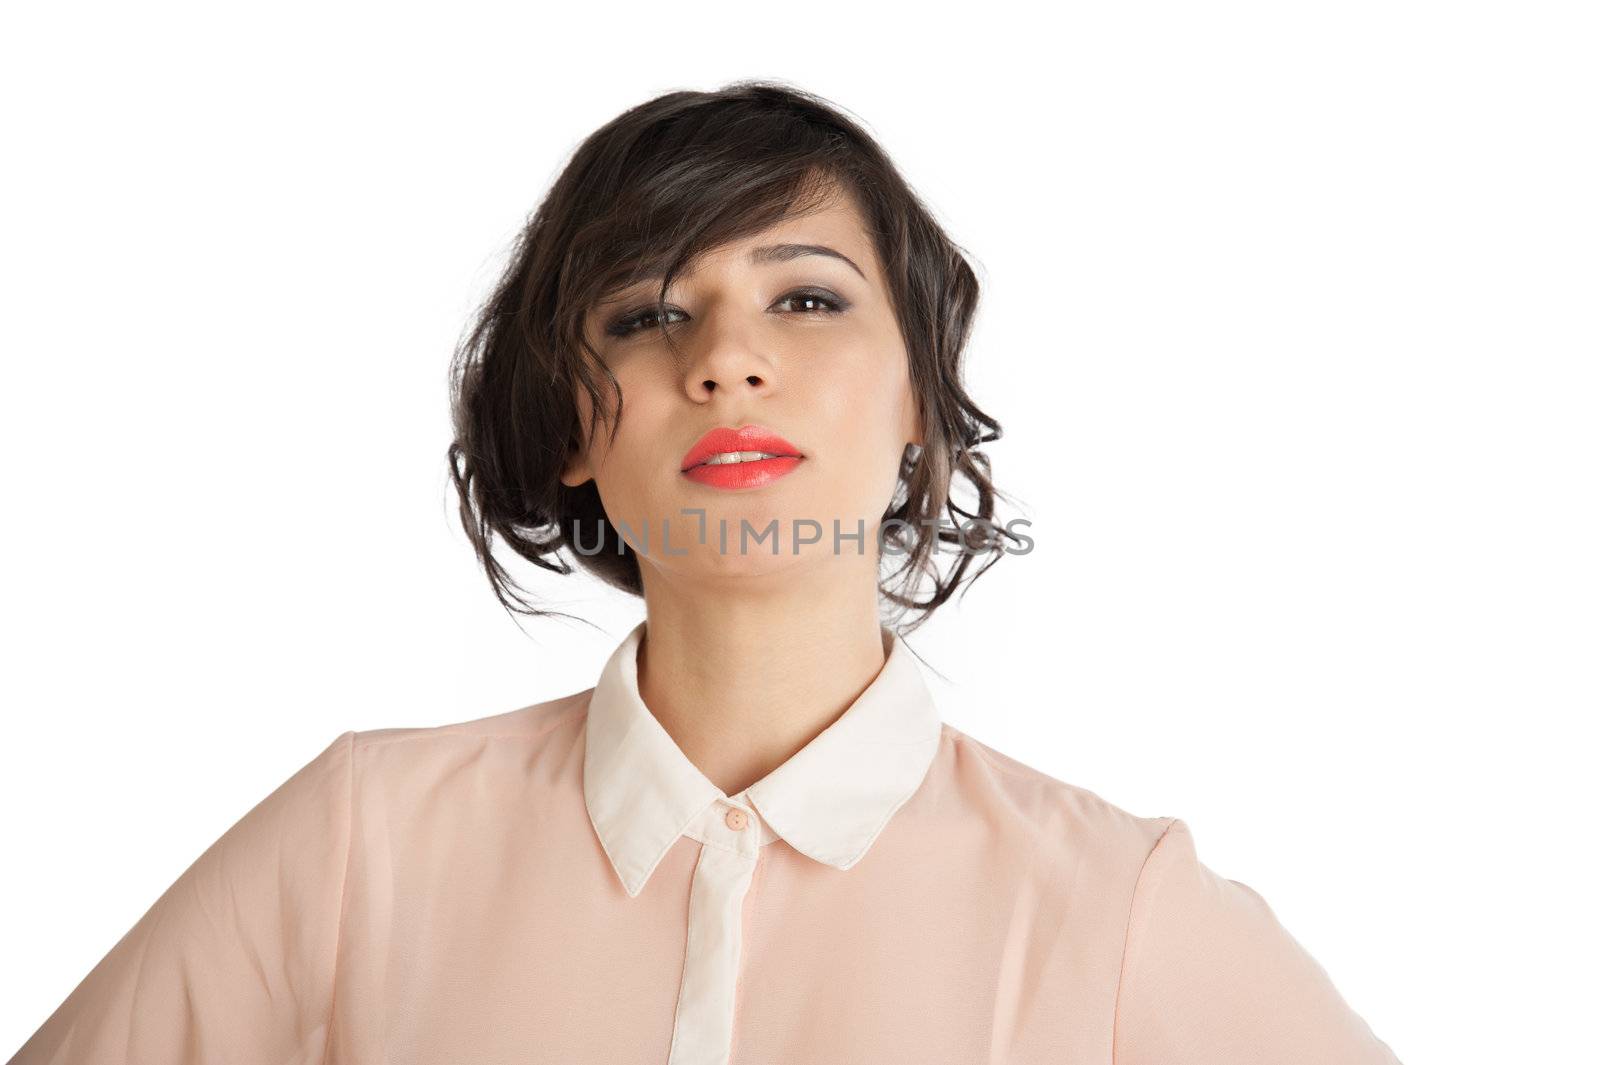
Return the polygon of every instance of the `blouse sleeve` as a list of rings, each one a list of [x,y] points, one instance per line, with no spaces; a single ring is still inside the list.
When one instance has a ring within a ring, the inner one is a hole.
[[[1198,861],[1191,832],[1181,819],[1173,819],[1148,855],[1134,891],[1116,1010],[1113,1062],[1122,1065],[1399,1065],[1392,1051],[1344,1001],[1325,971],[1279,923],[1264,899],[1248,886],[1219,876]]]
[[[10,1065],[81,1065],[115,1062],[131,1065],[315,1065],[322,1062],[327,1039],[350,828],[354,732],[345,732],[240,818],[184,871],[86,976],[13,1058]]]

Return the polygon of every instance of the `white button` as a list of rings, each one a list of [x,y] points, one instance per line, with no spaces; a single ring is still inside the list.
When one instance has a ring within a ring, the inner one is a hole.
[[[746,814],[741,810],[737,808],[729,808],[725,815],[725,822],[729,828],[735,831],[743,830],[746,826],[747,822]]]

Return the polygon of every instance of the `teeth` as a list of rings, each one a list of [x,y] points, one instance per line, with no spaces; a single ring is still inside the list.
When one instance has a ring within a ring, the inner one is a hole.
[[[733,452],[716,454],[705,460],[704,464],[708,465],[719,464],[729,464],[781,457],[775,454],[756,451],[747,451],[745,452]]]

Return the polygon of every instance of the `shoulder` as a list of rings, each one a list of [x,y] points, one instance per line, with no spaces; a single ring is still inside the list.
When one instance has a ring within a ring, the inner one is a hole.
[[[495,714],[431,725],[381,727],[346,731],[333,740],[302,773],[328,779],[339,776],[359,802],[361,796],[414,794],[440,797],[440,789],[458,788],[482,792],[488,785],[533,787],[563,771],[580,744],[591,688]],[[556,767],[542,774],[541,767]]]
[[[1096,868],[1103,882],[1114,882],[1127,892],[1169,828],[1183,823],[1175,817],[1137,814],[1091,790],[1061,779],[1004,753],[945,722],[941,746],[952,780],[967,798],[999,814],[1020,831],[1036,856],[1081,869],[1086,864]]]
[[[465,741],[500,740],[524,743],[533,743],[576,721],[580,722],[594,688],[531,704],[506,712],[436,725],[381,727],[351,732],[353,746],[358,753],[398,744],[421,748]]]

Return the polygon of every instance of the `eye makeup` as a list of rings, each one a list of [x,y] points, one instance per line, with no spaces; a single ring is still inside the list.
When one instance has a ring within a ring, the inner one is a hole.
[[[795,301],[807,301],[819,305],[813,310],[786,312],[800,315],[830,317],[848,311],[853,304],[830,289],[821,286],[809,285],[790,290],[774,302],[775,307]],[[606,335],[617,338],[626,338],[649,328],[666,328],[661,319],[662,306],[650,303],[621,314],[606,326]],[[685,313],[667,304],[665,311],[668,317]]]

